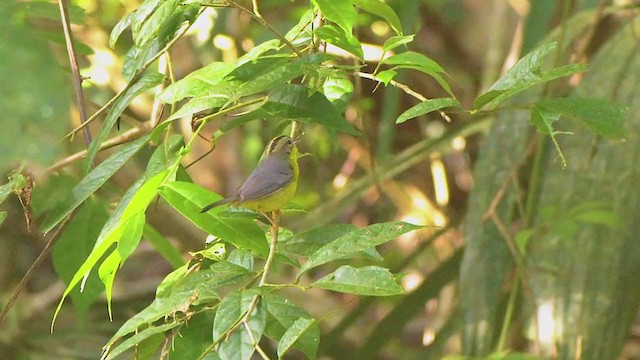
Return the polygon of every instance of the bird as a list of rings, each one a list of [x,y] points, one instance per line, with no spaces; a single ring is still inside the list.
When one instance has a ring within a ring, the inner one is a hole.
[[[229,204],[254,210],[263,214],[276,211],[286,205],[296,192],[299,173],[298,159],[299,155],[296,143],[290,136],[281,135],[272,139],[265,149],[262,159],[257,166],[239,188],[234,195],[212,203],[202,208],[201,213],[207,212],[211,209],[225,204]]]

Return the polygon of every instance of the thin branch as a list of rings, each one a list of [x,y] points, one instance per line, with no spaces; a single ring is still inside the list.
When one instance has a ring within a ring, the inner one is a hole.
[[[253,334],[249,325],[245,320],[243,323],[249,336],[253,346],[259,354],[264,360],[269,360],[268,356],[260,346],[258,342],[256,340]]]
[[[141,67],[123,89],[121,90],[115,95],[104,105],[97,111],[85,122],[65,136],[65,138],[69,137],[73,138],[75,134],[95,119],[107,109],[113,105],[130,87],[134,85],[148,67],[173,46],[188,30],[192,26],[192,22],[188,26],[184,26],[180,33],[165,45],[165,47],[145,63]]]
[[[126,132],[107,140],[100,145],[99,150],[100,151],[140,138],[153,128],[151,123],[148,122],[139,127],[131,129]],[[48,168],[46,169],[49,173],[57,171],[84,158],[88,151],[85,149],[69,156],[57,162]]]
[[[391,85],[400,89],[409,95],[423,102],[429,100],[421,94],[413,90],[408,86],[404,84],[391,80],[390,83]],[[359,77],[379,82],[377,83],[382,83],[382,81],[375,75],[363,72],[358,72],[356,73]],[[438,111],[441,116],[448,122],[451,123],[452,121],[450,117],[446,113],[442,111]]]
[[[63,232],[66,228],[70,221],[74,216],[77,210],[76,209],[69,215],[63,221],[47,242],[45,246],[36,259],[27,271],[16,288],[0,313],[0,325],[2,324],[17,298],[27,284],[35,274],[35,271],[44,260]]]
[[[73,35],[70,28],[70,24],[68,12],[67,0],[58,0],[62,23],[71,71],[73,75],[76,101],[76,104],[78,108],[81,121],[81,124],[85,124],[87,121],[86,109],[82,87],[82,82],[83,80],[80,74],[76,55],[73,43]],[[91,143],[91,135],[88,127],[83,127],[84,139],[87,146]]]
[[[238,3],[233,0],[227,0],[227,2],[230,6],[234,7],[247,14],[271,31],[275,35],[293,51],[298,57],[302,57],[302,53],[300,53],[296,47],[279,32],[268,22],[259,14],[238,4]],[[257,9],[254,5],[254,10]]]

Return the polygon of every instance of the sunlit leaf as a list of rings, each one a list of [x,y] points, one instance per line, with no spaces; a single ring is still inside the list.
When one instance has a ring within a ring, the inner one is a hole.
[[[343,29],[347,34],[351,34],[353,26],[357,18],[357,14],[353,4],[353,0],[343,0],[339,1],[329,0],[313,0],[313,1],[327,19],[334,22]]]
[[[397,35],[399,36],[394,36],[386,40],[383,45],[383,51],[387,52],[392,50],[402,45],[412,42],[415,36],[416,35]]]
[[[126,29],[130,27],[133,21],[134,15],[135,17],[135,12],[129,13],[119,20],[112,30],[110,34],[109,41],[109,47],[113,49],[121,35]]]
[[[396,34],[401,35],[403,34],[402,25],[396,13],[391,7],[380,0],[353,0],[353,3],[358,7],[368,12],[381,17],[387,21],[387,22],[395,32]]]
[[[312,286],[339,292],[349,293],[366,296],[385,296],[398,295],[403,293],[403,289],[396,281],[394,276],[388,269],[380,267],[374,266],[359,268],[354,268],[350,266],[342,266],[332,273],[327,275],[313,283]]]
[[[325,25],[315,30],[315,34],[321,39],[329,43],[347,51],[355,55],[362,60],[364,59],[364,55],[360,41],[356,37],[349,33],[346,33],[343,29],[330,25]]]
[[[167,120],[172,120],[188,116],[201,111],[220,107],[226,103],[229,99],[223,96],[219,95],[212,96],[206,96],[196,97],[191,100],[168,118]]]
[[[402,123],[410,119],[438,110],[449,107],[461,107],[461,106],[458,100],[454,98],[440,98],[436,99],[432,99],[424,101],[416,105],[404,112],[397,118],[396,122],[397,124]]]
[[[147,339],[151,337],[156,335],[165,333],[165,332],[181,325],[181,322],[176,321],[176,322],[169,323],[156,326],[150,326],[142,330],[119,344],[115,347],[109,351],[108,356],[105,357],[105,360],[110,360],[114,359],[118,356]]]

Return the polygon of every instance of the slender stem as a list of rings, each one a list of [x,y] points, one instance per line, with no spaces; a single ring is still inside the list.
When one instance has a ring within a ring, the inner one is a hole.
[[[131,129],[126,132],[105,141],[100,145],[99,150],[100,151],[137,139],[145,135],[152,127],[148,122],[139,127]],[[85,157],[88,151],[85,149],[69,156],[55,163],[46,170],[49,173],[57,171],[78,161]]]
[[[73,35],[70,26],[68,11],[67,0],[58,0],[60,11],[62,24],[65,37],[66,46],[70,64],[71,71],[73,75],[76,101],[82,125],[87,122],[86,109],[82,87],[82,78],[80,74],[76,55],[73,43]],[[84,139],[87,146],[91,143],[91,135],[88,127],[83,127]]]
[[[259,13],[258,0],[252,0],[253,12],[256,16],[262,18],[262,16],[260,12]]]
[[[280,210],[272,211],[272,217],[270,220],[272,221],[271,234],[272,239],[271,239],[269,252],[264,268],[262,276],[259,282],[259,287],[265,286],[266,282],[266,278],[273,262],[275,258],[276,248],[278,237],[279,228]]]
[[[77,211],[77,208],[69,215],[63,221],[55,232],[47,242],[45,246],[31,266],[29,268],[12,294],[0,313],[0,325],[2,324],[19,295],[34,275],[36,270],[44,260],[63,232]]]
[[[298,57],[302,57],[302,53],[300,53],[298,49],[259,14],[238,4],[235,0],[227,0],[227,3],[231,6],[236,8],[245,13],[249,15],[270,31],[292,50]],[[254,5],[254,10],[257,9]]]
[[[423,102],[429,100],[429,99],[425,97],[421,94],[413,90],[408,86],[404,84],[391,80],[390,83],[391,85],[400,89],[409,95]],[[359,77],[379,82],[380,84],[382,81],[376,75],[363,72],[358,72],[356,73]],[[452,122],[451,118],[443,111],[438,111],[441,116],[448,122]]]

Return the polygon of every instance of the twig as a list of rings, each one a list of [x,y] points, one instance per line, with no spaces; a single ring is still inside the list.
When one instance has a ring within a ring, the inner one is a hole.
[[[146,134],[150,130],[152,129],[152,124],[147,122],[141,126],[130,130],[122,134],[107,140],[100,145],[99,150],[100,151],[137,139]],[[50,173],[57,171],[71,164],[80,160],[86,156],[87,150],[85,149],[69,156],[61,160],[49,167],[46,171]]]
[[[80,75],[77,60],[73,43],[73,35],[70,28],[70,24],[68,12],[67,0],[58,0],[60,10],[61,18],[65,39],[70,65],[74,80],[75,95],[81,121],[84,125],[87,121],[86,109],[84,99],[82,87],[82,78]],[[87,146],[91,143],[91,135],[88,127],[83,127],[84,139]]]
[[[45,246],[31,266],[29,268],[25,274],[0,313],[0,325],[2,324],[17,298],[22,291],[33,276],[36,270],[44,260],[53,246],[59,238],[66,227],[77,211],[77,209],[68,215],[48,241]]]
[[[390,80],[390,84],[395,87],[399,88],[407,94],[423,102],[429,100],[421,94],[413,90],[408,86],[404,84],[397,82],[393,80]],[[358,72],[356,73],[359,77],[371,80],[381,83],[382,81],[375,75],[363,72]],[[447,122],[451,123],[452,121],[450,117],[443,111],[437,111]]]
[[[245,320],[243,323],[249,336],[253,346],[262,358],[266,360],[270,360],[268,356],[260,346],[258,342],[256,340],[253,334],[249,325]]]
[[[257,13],[240,5],[233,0],[227,0],[227,3],[232,6],[249,15],[261,24],[267,28],[292,50],[298,57],[302,57],[302,55],[290,41],[288,40],[258,13]],[[258,8],[254,4],[254,10]]]
[[[65,138],[69,137],[73,138],[75,134],[91,122],[95,120],[98,116],[115,103],[119,97],[123,95],[130,87],[134,85],[148,67],[153,63],[177,42],[187,31],[191,27],[192,23],[187,26],[183,27],[180,33],[165,45],[165,47],[144,64],[141,67],[138,71],[127,84],[126,86],[115,95],[104,105],[90,117],[81,125],[73,130],[65,136]]]

